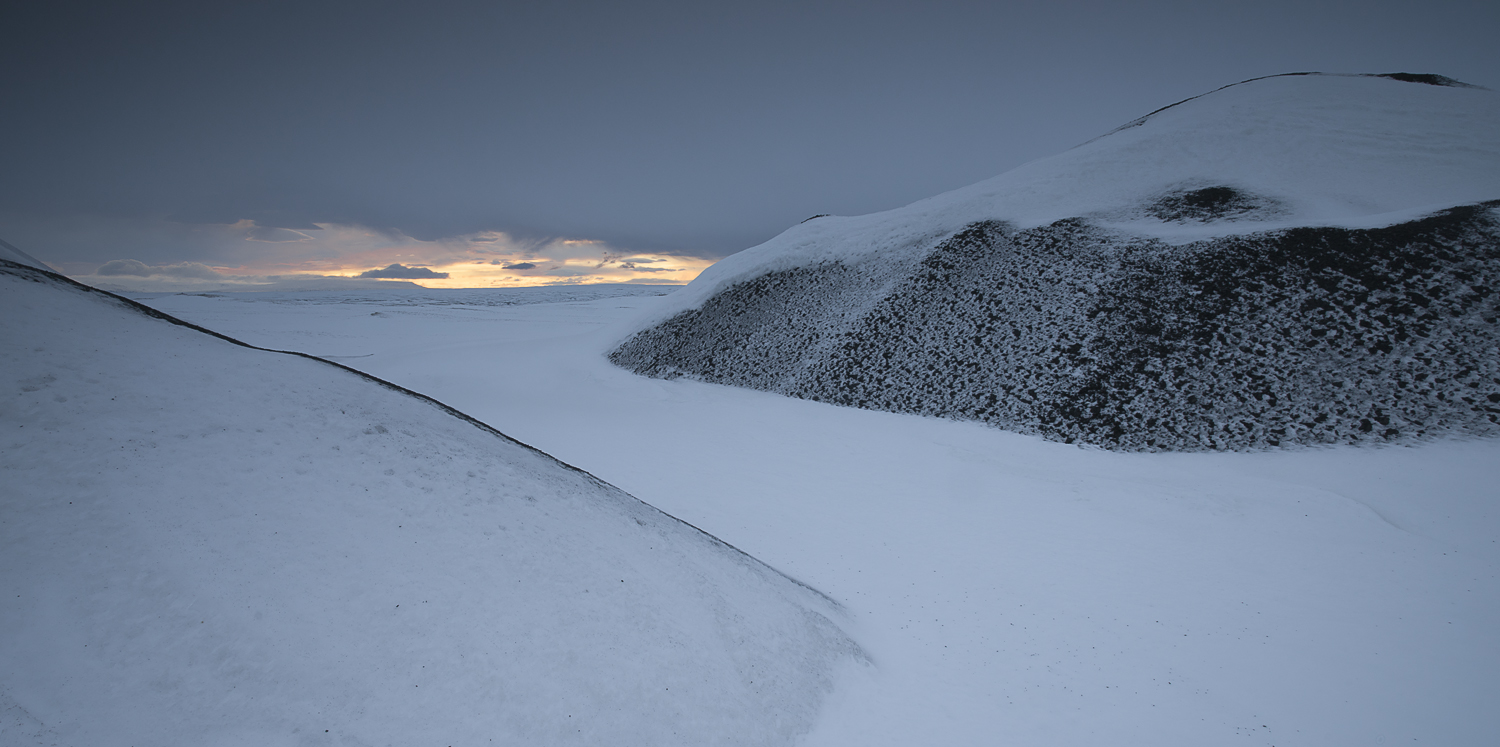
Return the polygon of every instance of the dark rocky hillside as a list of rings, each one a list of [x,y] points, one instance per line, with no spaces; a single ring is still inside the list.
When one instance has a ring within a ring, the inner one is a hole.
[[[609,356],[620,366],[656,378],[685,376],[848,406],[972,420],[1059,440],[1126,450],[1253,449],[1286,445],[1406,441],[1451,434],[1500,435],[1500,213],[1500,201],[1452,208],[1419,220],[1378,229],[1304,228],[1255,233],[1179,245],[1116,232],[1073,218],[1026,231],[998,221],[974,223],[906,263],[823,263],[765,274],[729,287],[701,304],[630,338]],[[1164,198],[1146,211],[1158,220],[1185,223],[1236,218],[1277,208],[1228,188],[1211,187]]]

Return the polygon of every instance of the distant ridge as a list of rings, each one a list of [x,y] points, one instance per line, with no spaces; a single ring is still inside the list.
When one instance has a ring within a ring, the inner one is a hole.
[[[1292,72],[1248,79],[1237,83],[1227,85],[1213,91],[1176,102],[1156,110],[1144,116],[1123,125],[1110,133],[1140,125],[1153,116],[1167,110],[1213,93],[1254,82],[1285,77],[1316,76],[1383,78],[1404,82],[1425,84],[1437,86],[1486,90],[1481,87],[1461,82],[1442,75],[1404,72],[1377,74],[1346,74],[1315,72]]]

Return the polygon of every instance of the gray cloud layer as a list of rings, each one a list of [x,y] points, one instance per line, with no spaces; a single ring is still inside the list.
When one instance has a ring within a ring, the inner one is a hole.
[[[386,275],[355,278],[323,275],[248,275],[226,274],[200,263],[181,263],[170,265],[149,265],[136,259],[117,259],[104,263],[91,275],[77,275],[76,279],[106,290],[130,293],[225,291],[296,291],[416,288],[421,286],[400,280],[375,279]]]
[[[1077,144],[1163,105],[1242,79],[1293,70],[1437,72],[1489,87],[1500,86],[1500,58],[1492,49],[1500,5],[1473,3],[1303,2],[1272,0],[1256,4],[1154,3],[548,3],[439,2],[431,4],[324,2],[102,4],[83,14],[68,4],[30,3],[6,11],[8,43],[0,48],[0,96],[10,113],[0,123],[0,203],[12,218],[0,228],[47,260],[102,262],[125,253],[45,228],[78,215],[142,221],[257,222],[245,238],[262,247],[297,247],[319,223],[391,228],[425,240],[497,229],[521,238],[595,238],[635,254],[654,250],[717,257],[758,243],[813,213],[853,214],[889,208],[976,181]],[[206,260],[186,243],[151,259],[164,265]],[[143,233],[129,250],[144,258],[153,238]]]
[[[140,277],[163,276],[175,278],[198,279],[219,279],[222,275],[213,269],[200,263],[191,262],[160,266],[152,266],[133,259],[107,261],[94,272],[98,276],[129,276]]]

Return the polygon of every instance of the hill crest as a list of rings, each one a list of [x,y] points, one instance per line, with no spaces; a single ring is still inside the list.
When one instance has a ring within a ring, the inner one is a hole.
[[[1158,111],[1133,126],[978,184],[889,212],[854,218],[819,218],[711,267],[610,355],[617,364],[650,376],[687,376],[835,403],[982,421],[1060,439],[1128,449],[1224,449],[1430,437],[1451,433],[1496,433],[1500,375],[1490,351],[1496,342],[1494,281],[1500,274],[1500,239],[1495,218],[1500,178],[1500,97],[1487,90],[1380,76],[1289,75],[1247,81]]]

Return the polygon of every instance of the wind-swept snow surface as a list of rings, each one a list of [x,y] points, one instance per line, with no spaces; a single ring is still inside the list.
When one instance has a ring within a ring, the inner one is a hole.
[[[365,306],[297,305],[192,296],[158,297],[153,306],[259,345],[346,356],[349,365],[435,396],[602,477],[839,599],[851,619],[844,627],[874,662],[841,679],[807,747],[868,747],[1038,745],[1326,747],[1387,744],[1492,747],[1500,719],[1500,439],[1437,440],[1412,446],[1340,446],[1245,453],[1121,453],[1061,444],[967,422],[825,405],[749,389],[642,377],[611,365],[602,356],[642,314],[652,314],[671,297],[484,308],[416,307],[394,292],[381,317]]]
[[[3,260],[38,269],[50,270],[46,265],[18,248],[0,239],[0,260]]]
[[[678,295],[610,357],[631,371],[659,377],[685,376],[844,405],[975,420],[1062,440],[1130,450],[1242,449],[1282,445],[1410,440],[1457,433],[1500,434],[1500,298],[1494,293],[1500,269],[1500,95],[1427,77],[1292,75],[1250,81],[1168,107],[1079,147],[979,184],[886,213],[856,218],[818,218],[714,266]]]
[[[829,618],[839,614],[831,601],[724,544],[583,473],[421,397],[323,361],[253,349],[147,314],[139,307],[37,270],[0,262],[0,456],[0,745],[51,745],[784,744],[811,727],[839,666],[862,655]]]

